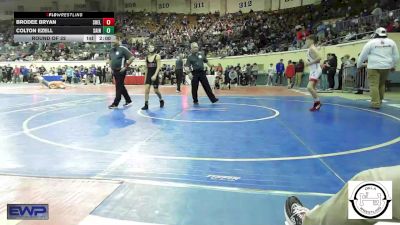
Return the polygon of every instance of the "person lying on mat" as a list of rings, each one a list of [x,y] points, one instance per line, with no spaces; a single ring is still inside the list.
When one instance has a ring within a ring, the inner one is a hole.
[[[64,89],[66,88],[66,84],[65,86],[64,82],[60,81],[50,81],[50,82],[44,79],[42,76],[38,75],[37,74],[36,79],[40,82],[38,83],[42,84],[50,89]]]

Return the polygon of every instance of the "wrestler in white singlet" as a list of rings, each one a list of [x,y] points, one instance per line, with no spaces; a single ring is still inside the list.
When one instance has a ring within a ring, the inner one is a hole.
[[[318,81],[322,73],[322,70],[319,62],[318,62],[310,65],[309,66],[310,73],[309,78],[310,81]],[[310,62],[314,61],[316,59],[312,57],[310,47],[307,52],[307,61]]]

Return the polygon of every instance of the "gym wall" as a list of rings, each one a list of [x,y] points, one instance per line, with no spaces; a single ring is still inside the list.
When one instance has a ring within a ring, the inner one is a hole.
[[[124,0],[124,3],[117,6],[118,11],[127,11],[131,12],[144,11],[158,12],[163,13],[168,12],[192,14],[213,13],[217,11],[223,14],[228,13],[234,13],[239,11],[248,12],[251,10],[256,11],[271,11],[301,6],[301,5],[318,4],[322,1],[320,0],[278,0],[280,1],[272,0],[152,0],[148,1],[138,0]]]

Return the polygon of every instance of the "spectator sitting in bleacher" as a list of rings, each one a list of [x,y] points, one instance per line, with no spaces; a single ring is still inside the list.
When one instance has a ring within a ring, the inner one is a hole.
[[[399,7],[399,2],[388,1],[373,5],[365,1],[361,2],[354,0],[348,1],[323,1],[318,5],[311,5],[281,10],[277,12],[269,12],[263,11],[244,13],[240,12],[221,15],[217,13],[202,15],[183,15],[174,13],[164,14],[144,12],[126,13],[116,13],[116,29],[121,31],[125,36],[123,42],[133,51],[136,58],[143,59],[146,47],[143,40],[130,41],[130,37],[137,38],[149,37],[153,35],[156,42],[161,48],[160,54],[163,59],[175,58],[179,53],[189,53],[189,41],[198,41],[208,56],[228,56],[264,53],[280,51],[293,50],[301,47],[308,33],[318,33],[319,42],[328,41],[329,45],[339,42],[335,39],[338,35],[343,36],[348,35],[347,40],[360,39],[360,32],[374,30],[376,25],[389,18],[380,15],[385,15],[386,10]],[[107,58],[105,53],[108,45],[103,43],[60,43],[54,44],[16,43],[12,43],[12,24],[10,20],[8,28],[2,32],[3,40],[0,45],[5,51],[0,54],[0,60],[8,61],[23,60],[52,61],[75,60],[102,60]],[[336,18],[343,18],[348,19],[345,27],[334,26],[342,21],[322,22]],[[369,16],[369,11],[374,15],[369,24],[361,21],[362,16]],[[397,20],[393,25],[393,32],[400,32],[400,28]]]

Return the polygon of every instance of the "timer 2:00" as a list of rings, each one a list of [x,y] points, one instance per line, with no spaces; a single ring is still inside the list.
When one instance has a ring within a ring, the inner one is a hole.
[[[111,40],[111,36],[99,36],[99,40],[103,41],[107,41]]]

